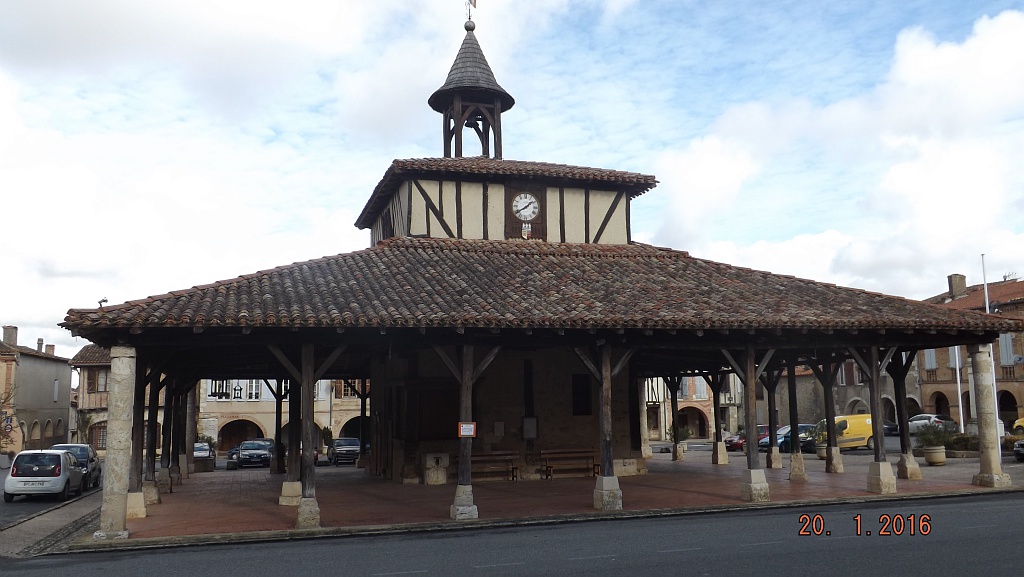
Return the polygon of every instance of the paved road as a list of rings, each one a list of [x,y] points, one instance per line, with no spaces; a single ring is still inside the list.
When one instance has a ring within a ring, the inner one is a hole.
[[[63,504],[54,496],[18,496],[12,503],[0,503],[0,530],[24,519],[28,518],[55,507],[59,507]],[[0,469],[0,486],[5,481],[10,469]],[[86,491],[87,495],[102,489],[90,489]]]
[[[160,574],[169,577],[215,574],[225,577],[247,575],[307,575],[325,574],[382,576],[397,575],[450,576],[473,575],[514,576],[559,575],[823,575],[956,575],[1015,575],[1021,572],[1020,542],[1024,539],[1024,494],[1009,493],[971,497],[883,502],[696,515],[665,518],[591,522],[495,530],[472,530],[319,540],[39,557],[6,561],[4,573],[21,576],[48,576],[65,571],[84,576]]]

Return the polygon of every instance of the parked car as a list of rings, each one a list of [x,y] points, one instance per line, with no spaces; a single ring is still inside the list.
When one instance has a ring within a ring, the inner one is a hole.
[[[337,466],[343,463],[356,463],[359,456],[359,440],[355,438],[341,437],[343,438],[334,439],[332,443],[328,448],[327,457],[328,461]]]
[[[19,453],[12,464],[11,470],[4,483],[4,502],[11,503],[16,495],[29,495],[48,494],[57,495],[60,500],[66,500],[71,492],[81,495],[86,490],[88,469],[77,458],[74,454],[66,450],[27,450]]]
[[[209,444],[205,442],[195,442],[194,445],[193,458],[215,458],[215,453]]]
[[[798,424],[797,439],[802,452],[814,452],[815,439],[813,437],[813,431],[816,426],[812,424],[802,423]],[[779,435],[779,446],[781,451],[785,453],[791,452],[792,436],[788,428],[784,435]]]
[[[957,428],[957,424],[950,416],[934,414],[919,414],[908,419],[908,433],[915,434],[924,426],[930,424],[936,424],[943,425],[949,429],[953,429]]]
[[[271,448],[266,442],[260,441],[245,441],[238,446],[238,450],[233,460],[237,460],[237,467],[252,466],[260,466],[269,467],[271,456]]]
[[[785,425],[778,428],[776,432],[776,446],[780,446],[784,437],[790,432],[790,425]],[[766,452],[770,443],[770,435],[766,434],[765,436],[760,438],[758,442],[758,450]]]
[[[887,436],[899,436],[899,428],[898,424],[890,421],[885,420],[883,423],[884,434]]]
[[[1014,455],[1017,462],[1024,462],[1024,441],[1016,441],[1014,444]]]
[[[725,441],[727,451],[744,451],[745,433],[738,433],[727,438]],[[768,425],[757,425],[758,431],[758,440],[765,438],[768,434]]]
[[[102,464],[95,449],[90,444],[58,444],[50,447],[51,450],[65,450],[74,454],[80,464],[88,469],[87,478],[87,488],[98,487],[102,484]]]
[[[1015,421],[1010,429],[1013,435],[1024,436],[1024,417]]]

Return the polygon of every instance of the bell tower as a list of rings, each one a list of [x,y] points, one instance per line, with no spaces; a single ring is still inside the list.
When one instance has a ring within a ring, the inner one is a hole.
[[[483,156],[502,159],[501,113],[513,107],[515,100],[496,81],[474,34],[475,24],[471,19],[465,23],[466,36],[444,84],[431,95],[428,101],[430,107],[443,115],[444,157],[463,157],[463,129],[471,129],[479,139]]]

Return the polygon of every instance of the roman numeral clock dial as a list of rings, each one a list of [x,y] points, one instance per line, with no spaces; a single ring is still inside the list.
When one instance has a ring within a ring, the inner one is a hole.
[[[536,218],[539,212],[539,201],[534,195],[527,193],[521,193],[514,198],[512,204],[512,210],[514,215],[522,221],[527,222],[531,221]]]

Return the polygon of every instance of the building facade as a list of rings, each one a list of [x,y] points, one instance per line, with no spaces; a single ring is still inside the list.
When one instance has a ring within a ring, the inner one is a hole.
[[[18,328],[14,326],[3,326],[3,340],[0,344],[0,432],[0,451],[20,451],[26,449],[43,449],[69,440],[69,419],[71,403],[71,371],[66,358],[59,357],[54,354],[54,345],[44,345],[43,340],[39,338],[35,349],[18,345]]]
[[[977,413],[973,378],[965,346],[923,350],[918,355],[918,377],[921,384],[923,412],[950,415],[967,429],[973,427]],[[965,275],[953,274],[948,276],[948,290],[925,301],[950,309],[990,312],[1012,317],[1024,318],[1024,282],[1011,277],[994,283],[967,286]],[[997,415],[1005,430],[1009,431],[1015,421],[1024,416],[1024,332],[1001,333],[993,345]]]

